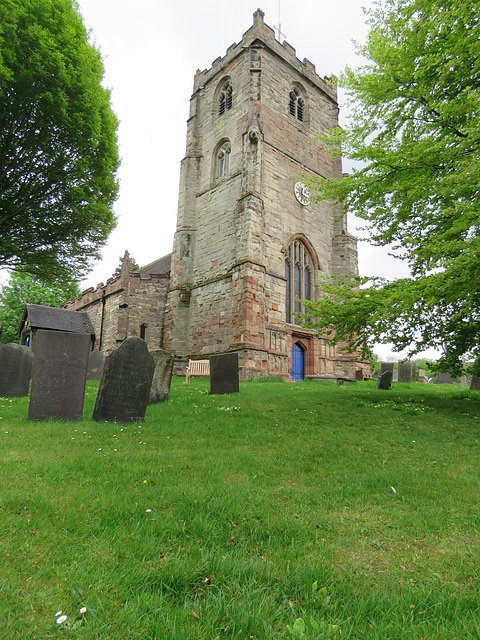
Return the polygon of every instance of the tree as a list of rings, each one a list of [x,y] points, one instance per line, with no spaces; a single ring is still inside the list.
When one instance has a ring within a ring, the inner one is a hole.
[[[110,92],[101,85],[104,70],[100,54],[88,41],[88,35],[74,0],[3,0],[0,4],[0,268],[13,268],[28,272],[40,279],[51,280],[73,275],[78,278],[86,272],[92,259],[97,257],[115,223],[113,204],[117,196],[118,186],[115,176],[119,163],[116,133],[118,122],[110,104]]]
[[[364,220],[373,244],[392,247],[410,265],[411,277],[389,282],[380,278],[361,278],[325,283],[326,294],[318,304],[310,305],[305,321],[323,331],[329,331],[333,341],[347,340],[351,347],[366,348],[376,342],[393,344],[396,350],[410,348],[410,356],[429,347],[443,349],[439,367],[458,372],[464,358],[480,358],[480,20],[476,4],[464,0],[382,0],[369,13],[370,30],[365,46],[359,49],[367,63],[357,71],[346,70],[340,79],[353,108],[347,128],[322,139],[332,154],[342,149],[342,155],[358,163],[359,168],[343,179],[322,181],[310,178],[309,187],[317,191],[317,198],[331,198]]]
[[[4,285],[0,294],[0,326],[2,330],[1,338],[3,343],[13,343],[18,342],[18,330],[26,303],[39,304],[55,307],[80,293],[78,283],[74,281],[67,283],[46,284],[34,279],[29,273],[13,272],[8,283]]]

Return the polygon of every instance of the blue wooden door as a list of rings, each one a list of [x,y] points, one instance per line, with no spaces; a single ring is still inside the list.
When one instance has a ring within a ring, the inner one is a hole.
[[[291,380],[304,380],[304,353],[302,348],[296,343],[292,346],[292,359]]]

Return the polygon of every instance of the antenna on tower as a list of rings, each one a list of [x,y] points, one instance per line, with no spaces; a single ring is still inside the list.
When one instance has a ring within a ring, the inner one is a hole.
[[[275,28],[278,32],[278,40],[280,43],[281,39],[282,35],[285,40],[286,36],[281,30],[281,0],[279,0],[278,5],[278,26],[274,26],[274,30]]]

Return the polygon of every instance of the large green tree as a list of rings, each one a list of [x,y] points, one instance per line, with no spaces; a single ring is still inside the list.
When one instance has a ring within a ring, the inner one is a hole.
[[[78,277],[84,273],[115,225],[113,206],[118,190],[116,176],[119,160],[116,133],[118,122],[110,103],[110,92],[101,85],[104,69],[99,51],[91,44],[76,3],[72,0],[1,0],[0,5],[0,266],[28,271],[41,279],[52,280],[72,274]]]
[[[341,148],[344,157],[352,159],[358,168],[342,180],[310,180],[310,187],[317,190],[317,197],[334,199],[366,222],[365,227],[372,243],[384,246],[393,246],[410,267],[411,277],[393,281],[365,278],[324,283],[326,294],[318,304],[310,305],[307,321],[337,340],[348,340],[351,347],[366,348],[375,342],[392,343],[397,350],[410,348],[412,355],[431,346],[443,350],[440,367],[458,370],[463,358],[479,360],[480,354],[480,16],[477,4],[467,0],[381,0],[368,13],[370,29],[366,44],[359,49],[366,62],[357,72],[347,69],[339,80],[347,92],[352,111],[347,127],[322,140],[332,153]]]
[[[39,304],[54,307],[74,297],[80,293],[78,283],[74,281],[64,283],[48,284],[37,280],[27,273],[13,272],[8,283],[4,285],[0,293],[0,314],[1,342],[6,343],[18,343],[18,329],[26,303]]]

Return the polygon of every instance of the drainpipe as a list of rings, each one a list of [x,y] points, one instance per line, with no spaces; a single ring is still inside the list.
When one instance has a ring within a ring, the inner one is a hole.
[[[105,292],[103,292],[101,300],[102,304],[101,325],[100,329],[99,346],[99,351],[101,351],[102,350],[103,342],[104,320],[105,316],[105,309],[106,299]]]

